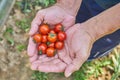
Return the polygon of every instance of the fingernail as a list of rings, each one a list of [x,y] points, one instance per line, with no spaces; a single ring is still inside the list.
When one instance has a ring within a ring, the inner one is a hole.
[[[69,73],[65,75],[67,76],[65,77],[69,77],[72,73]]]

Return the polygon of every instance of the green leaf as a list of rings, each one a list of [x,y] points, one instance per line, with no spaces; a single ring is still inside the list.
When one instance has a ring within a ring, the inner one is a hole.
[[[0,41],[2,41],[3,40],[0,36]]]
[[[6,29],[5,33],[9,33],[12,34],[13,33],[13,29],[10,27]]]
[[[26,45],[22,44],[18,44],[20,45],[16,45],[18,46],[16,47],[18,50],[19,51],[25,50],[26,49]]]
[[[37,71],[34,71],[33,75],[32,76],[34,80],[49,80],[46,73],[41,72]]]
[[[7,38],[7,40],[11,45],[12,47],[14,44],[14,39],[12,38]]]
[[[42,50],[39,50],[39,54],[42,55]]]
[[[30,25],[28,21],[29,20],[24,19],[20,21],[15,22],[17,23],[15,24],[20,27],[20,28],[26,32],[30,29]]]

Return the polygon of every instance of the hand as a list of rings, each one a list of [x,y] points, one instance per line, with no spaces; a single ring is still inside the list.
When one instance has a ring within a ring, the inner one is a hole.
[[[94,41],[92,37],[82,25],[78,24],[75,25],[67,30],[66,32],[67,36],[67,40],[65,41],[65,45],[64,49],[60,50],[55,57],[49,58],[44,55],[42,56],[40,56],[39,60],[36,61],[31,65],[34,66],[34,69],[38,69],[39,71],[46,72],[65,72],[65,76],[67,77],[71,75],[73,72],[77,71],[88,58],[90,54],[90,51],[92,47],[92,45]]]
[[[64,54],[69,54],[69,56],[72,60],[73,61],[69,64],[67,66],[64,72],[65,76],[68,77],[74,72],[78,70],[79,70],[79,69],[82,65],[88,58],[90,54],[91,49],[94,42],[95,41],[94,36],[90,35],[92,34],[87,30],[87,27],[81,24],[77,24],[75,25],[66,31],[67,35],[66,45],[68,45],[64,48],[65,49],[60,52]]]
[[[49,25],[54,25],[58,23],[62,23],[63,27],[64,25],[65,30],[66,30],[70,27],[75,23],[75,16],[70,16],[72,15],[68,13],[68,12],[61,8],[57,6],[52,6],[52,7],[45,9],[39,11],[36,15],[36,16],[32,22],[31,27],[31,29],[29,33],[31,36],[35,34],[38,30],[40,24],[44,21],[46,23],[51,24]],[[36,44],[33,42],[31,37],[30,37],[28,46],[28,50],[27,51],[29,56],[31,57],[29,58],[31,63],[32,65],[34,61],[35,62],[38,58],[39,60],[39,57],[37,53],[38,53],[36,48]],[[34,69],[35,71],[35,67],[34,65]],[[32,67],[33,69],[33,66]]]

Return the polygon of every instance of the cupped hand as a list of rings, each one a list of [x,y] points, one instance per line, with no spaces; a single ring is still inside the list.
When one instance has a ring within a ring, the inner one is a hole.
[[[65,47],[61,50],[59,50],[55,57],[50,58],[45,56],[45,55],[39,57],[39,59],[32,64],[33,68],[40,71],[45,72],[64,72],[66,77],[69,77],[73,72],[77,71],[88,58],[90,54],[90,51],[92,47],[92,45],[94,41],[92,35],[89,35],[91,34],[87,31],[87,27],[86,30],[81,24],[77,24],[73,26],[66,31],[67,37],[66,41],[65,42]]]
[[[80,69],[80,68],[85,61],[87,61],[88,57],[89,57],[92,46],[95,40],[94,41],[94,36],[88,31],[86,26],[84,26],[81,24],[76,24],[70,28],[66,31],[67,35],[66,46],[67,44],[66,48],[64,48],[65,50],[60,53],[65,54],[69,54],[69,56],[72,60],[71,63],[66,66],[64,73],[66,77],[68,77],[74,72]]]
[[[31,24],[31,28],[29,33],[30,35],[31,36],[33,35],[38,31],[39,25],[43,23],[43,22],[48,24],[53,25],[60,23],[63,25],[65,30],[66,30],[73,25],[74,25],[75,21],[75,16],[73,16],[67,12],[67,11],[63,9],[58,6],[54,5],[56,6],[49,7],[49,8],[38,11],[38,12],[33,20]],[[33,41],[32,37],[31,37],[30,37],[28,45],[28,47],[27,51],[30,58],[29,57],[31,64],[35,63],[37,62],[34,62],[39,60],[38,59],[40,59],[39,61],[41,61],[42,61],[41,58],[39,58],[37,49],[36,46],[36,45]],[[36,64],[35,66],[31,66],[32,68],[32,69],[36,70],[36,68],[34,68],[38,65]],[[46,57],[48,62],[48,58],[45,56],[44,55],[44,59],[43,61],[47,61],[46,60]],[[67,65],[61,62],[61,67],[65,65]],[[59,63],[59,60],[56,60],[55,62],[58,61]],[[58,71],[62,71],[64,70],[60,70]],[[54,60],[53,62],[54,64]],[[51,61],[51,58],[50,59]]]

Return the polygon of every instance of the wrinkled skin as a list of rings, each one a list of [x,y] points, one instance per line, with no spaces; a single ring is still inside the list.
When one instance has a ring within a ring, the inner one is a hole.
[[[75,17],[74,17],[70,15],[62,9],[58,7],[54,6],[49,8],[38,12],[35,18],[32,23],[30,33],[30,35],[32,35],[36,33],[38,29],[38,24],[39,26],[44,18],[44,22],[48,22],[46,23],[53,25],[59,23],[63,23],[61,24],[65,27],[65,31],[67,35],[67,38],[65,42],[65,47],[61,50],[59,50],[57,54],[53,57],[47,57],[46,55],[38,56],[37,53],[38,53],[36,49],[36,45],[32,40],[32,38],[29,39],[28,50],[28,55],[30,56],[31,68],[34,70],[38,70],[44,72],[64,72],[66,77],[70,76],[73,72],[78,70],[87,59],[89,57],[91,48],[92,48],[93,40],[89,33],[83,28],[84,26],[79,25],[81,24],[77,24],[73,26]]]

